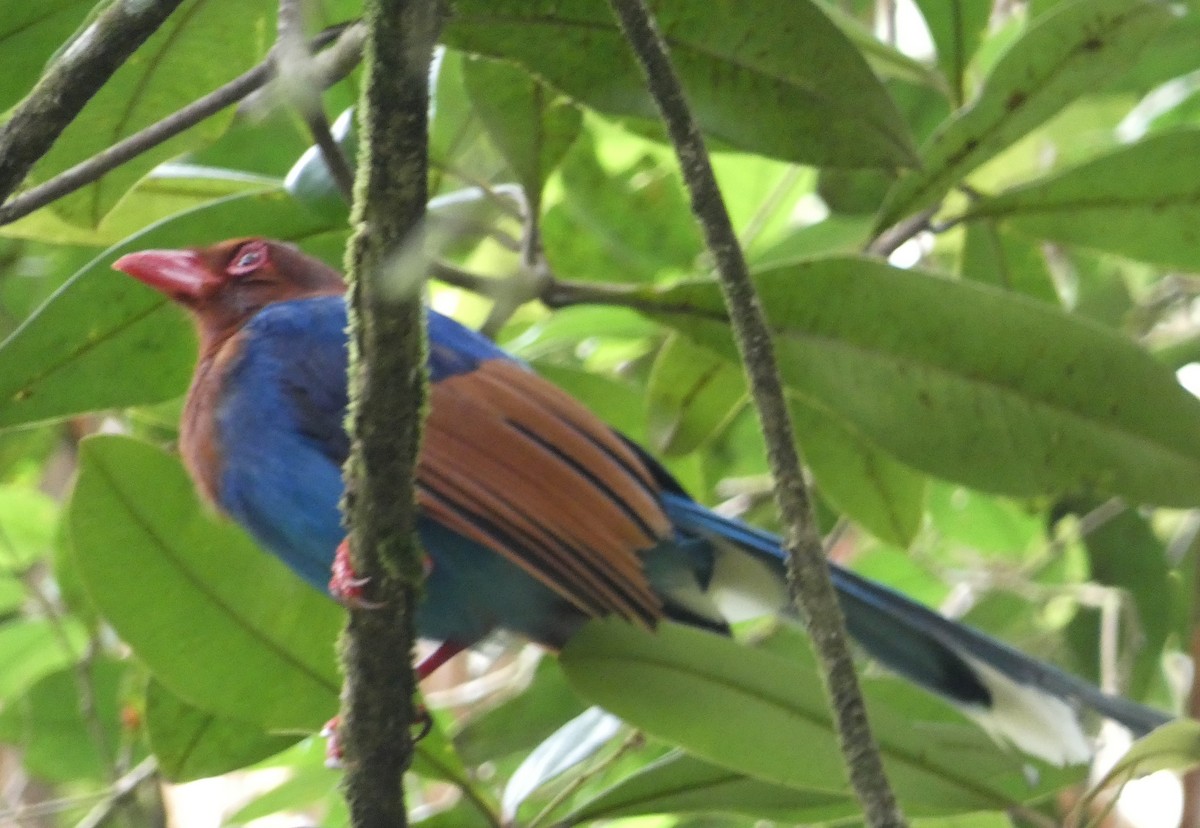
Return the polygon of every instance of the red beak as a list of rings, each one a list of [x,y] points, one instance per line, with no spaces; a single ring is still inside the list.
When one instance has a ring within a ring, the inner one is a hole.
[[[125,255],[113,263],[112,267],[129,275],[174,299],[185,302],[199,301],[212,294],[222,284],[222,280],[210,271],[209,266],[197,252],[190,250],[149,250]]]

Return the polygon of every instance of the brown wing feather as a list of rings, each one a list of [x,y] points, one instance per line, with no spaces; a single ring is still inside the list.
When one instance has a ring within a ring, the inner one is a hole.
[[[443,379],[432,388],[419,475],[421,505],[429,515],[455,531],[506,556],[589,616],[614,614],[649,627],[662,615],[661,603],[647,582],[639,555],[669,535],[670,525],[657,500],[655,483],[635,454],[588,410],[561,391],[515,363],[495,360],[482,363],[476,371]]]

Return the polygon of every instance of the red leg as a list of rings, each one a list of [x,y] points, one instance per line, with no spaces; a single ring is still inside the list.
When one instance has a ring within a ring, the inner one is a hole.
[[[329,590],[332,596],[341,603],[351,609],[377,609],[381,607],[381,603],[370,601],[365,598],[365,588],[370,579],[358,577],[351,562],[348,538],[337,547],[332,567],[332,573],[329,585]]]
[[[440,644],[435,651],[425,658],[416,666],[415,671],[418,681],[426,679],[435,671],[451,658],[466,649],[463,645],[448,641]]]

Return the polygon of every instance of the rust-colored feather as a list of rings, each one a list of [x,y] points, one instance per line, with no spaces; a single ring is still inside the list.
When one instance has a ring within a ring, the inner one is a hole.
[[[584,407],[516,363],[494,360],[481,363],[475,371],[443,379],[431,388],[431,406],[419,472],[421,505],[430,517],[506,556],[590,616],[614,614],[649,627],[662,615],[661,603],[647,581],[638,555],[668,537],[671,525],[658,504],[653,481],[634,453]]]

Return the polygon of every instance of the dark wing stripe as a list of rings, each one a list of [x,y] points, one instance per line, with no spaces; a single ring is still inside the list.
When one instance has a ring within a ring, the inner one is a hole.
[[[648,584],[637,553],[657,543],[660,536],[646,531],[653,524],[669,525],[655,501],[657,514],[638,520],[587,473],[578,460],[564,457],[555,441],[561,431],[611,466],[606,456],[560,424],[556,417],[542,414],[550,441],[545,444],[514,423],[517,408],[525,421],[537,415],[526,399],[492,383],[476,382],[481,370],[453,376],[434,384],[419,474],[423,493],[422,504],[432,518],[505,556],[589,615],[615,614],[650,626],[662,615],[661,603]]]
[[[640,483],[657,510],[660,487],[640,456],[622,439],[579,402],[555,386],[547,383],[535,374],[523,369],[519,364],[509,362],[496,365],[489,373],[501,379],[510,387],[537,399],[539,405],[550,409],[587,439],[595,444],[621,466],[627,474]]]
[[[510,550],[523,550],[527,560],[530,553],[538,553],[527,571],[544,573],[543,583],[576,583],[582,588],[571,591],[580,599],[577,604],[586,602],[592,615],[615,611],[625,617],[628,600],[613,590],[608,580],[600,577],[584,565],[585,558],[566,541],[552,536],[542,527],[531,521],[499,492],[475,481],[438,475],[436,481],[431,479],[427,482],[431,489],[442,493],[443,499],[455,502],[460,512],[481,528],[485,525],[496,533],[495,539],[482,538],[489,547],[502,546]],[[475,451],[467,458],[473,465],[482,459]],[[430,463],[435,467],[441,465],[439,456],[431,456]],[[480,469],[480,477],[487,478],[487,469]],[[457,493],[461,497],[453,498],[451,493]],[[465,507],[468,502],[477,508]]]
[[[669,533],[669,524],[659,505],[657,493],[647,472],[636,456],[585,408],[557,389],[514,364],[498,362],[484,364],[472,377],[487,387],[488,396],[500,402],[509,420],[592,481],[607,498],[619,506],[638,526],[644,535],[643,542],[656,543]]]

